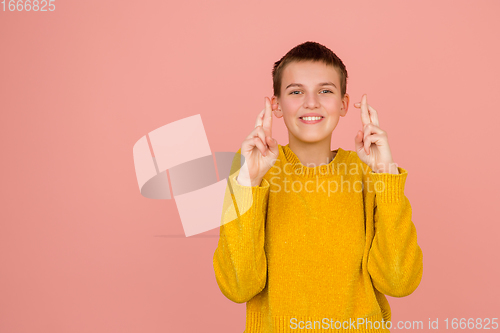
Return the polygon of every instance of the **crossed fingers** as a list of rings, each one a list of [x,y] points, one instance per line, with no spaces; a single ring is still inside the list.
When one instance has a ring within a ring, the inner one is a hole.
[[[376,110],[367,103],[367,96],[365,93],[362,97],[361,103],[355,103],[354,106],[359,108],[360,106],[361,110],[361,117],[363,128],[363,129],[370,123],[378,127],[379,125],[378,114]]]
[[[355,103],[354,106],[361,109],[361,119],[363,127],[363,139],[364,149],[366,154],[370,154],[370,147],[372,143],[378,144],[379,140],[385,139],[386,133],[379,126],[378,112],[372,107],[367,103],[367,98],[366,94],[364,94],[360,103]]]
[[[257,118],[255,123],[255,127],[251,134],[247,138],[257,137],[261,139],[262,143],[255,141],[256,145],[262,148],[268,149],[266,137],[268,136],[272,139],[272,108],[270,100],[265,96],[265,107],[259,114]]]

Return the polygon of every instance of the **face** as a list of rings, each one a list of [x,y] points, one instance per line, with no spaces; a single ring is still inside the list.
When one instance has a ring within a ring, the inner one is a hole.
[[[279,99],[273,96],[273,104],[277,104],[275,115],[279,118],[283,117],[285,123],[289,132],[289,139],[310,143],[331,140],[331,135],[338,123],[340,117],[344,117],[347,112],[349,101],[348,93],[341,99],[340,77],[336,69],[321,62],[306,61],[308,62],[293,62],[287,65],[283,72],[281,91],[281,95]],[[321,83],[329,83],[324,85]]]

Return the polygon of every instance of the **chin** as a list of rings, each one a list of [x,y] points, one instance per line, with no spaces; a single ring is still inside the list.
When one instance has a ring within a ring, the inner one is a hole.
[[[321,136],[314,134],[310,134],[312,135],[303,135],[297,136],[297,140],[298,139],[303,142],[309,143],[313,143],[320,142],[326,139],[326,136]]]

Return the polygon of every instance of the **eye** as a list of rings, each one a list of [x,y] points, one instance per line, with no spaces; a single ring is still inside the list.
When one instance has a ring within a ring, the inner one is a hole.
[[[300,93],[300,91],[294,91],[290,92],[290,94],[294,94],[297,95],[294,93],[298,92],[296,93]],[[332,93],[333,93],[331,90],[325,89],[323,90],[322,91],[322,92],[325,91]]]

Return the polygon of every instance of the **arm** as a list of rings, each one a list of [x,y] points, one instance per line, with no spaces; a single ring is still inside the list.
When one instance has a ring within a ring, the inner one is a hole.
[[[369,176],[375,190],[374,225],[375,231],[368,258],[368,270],[375,288],[384,294],[394,297],[402,297],[410,295],[418,286],[421,280],[423,271],[423,256],[422,251],[417,242],[417,236],[416,229],[411,219],[412,211],[409,201],[403,192],[408,171],[398,166],[399,174],[369,172]]]
[[[213,259],[213,264],[217,282],[222,293],[229,299],[237,303],[247,302],[257,294],[265,287],[267,280],[267,263],[264,248],[266,212],[270,185],[264,178],[259,186],[243,186],[236,181],[237,174],[233,174],[228,179],[222,214],[222,224],[220,228],[220,238]],[[229,193],[230,187],[233,193]]]
[[[276,161],[279,155],[279,146],[276,140],[272,138],[272,108],[271,101],[265,96],[265,107],[259,114],[256,120],[255,127],[243,142],[233,162],[232,171],[228,179],[222,212],[222,221],[218,245],[213,258],[213,264],[217,282],[223,294],[231,300],[237,303],[247,302],[264,289],[267,282],[267,261],[264,247],[265,243],[265,226],[270,185],[264,176]],[[246,161],[241,166],[242,158]]]

